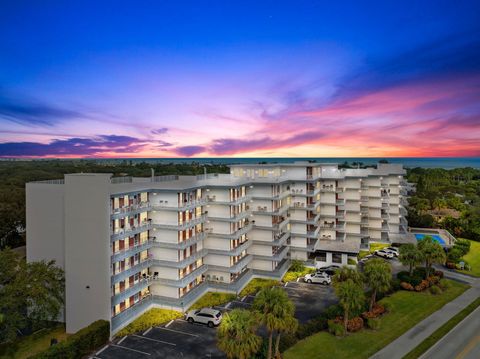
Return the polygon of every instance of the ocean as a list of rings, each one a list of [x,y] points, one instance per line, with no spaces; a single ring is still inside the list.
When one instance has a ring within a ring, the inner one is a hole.
[[[314,157],[296,158],[292,157],[276,158],[239,158],[233,157],[231,158],[138,158],[98,159],[99,162],[113,162],[124,161],[156,163],[189,163],[196,162],[202,164],[225,164],[258,163],[262,162],[271,163],[290,163],[296,161],[314,161],[322,163],[336,163],[341,164],[345,162],[351,164],[354,162],[361,163],[365,165],[375,164],[382,160],[386,160],[390,163],[399,163],[403,164],[405,168],[413,168],[417,167],[428,168],[442,168],[446,169],[470,167],[475,168],[480,168],[480,157],[453,157],[443,158],[435,157],[417,158],[407,157],[403,158],[399,157],[391,158],[330,158]]]

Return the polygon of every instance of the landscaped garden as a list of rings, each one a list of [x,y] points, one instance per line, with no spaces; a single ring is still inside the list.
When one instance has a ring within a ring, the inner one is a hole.
[[[236,294],[221,292],[208,292],[196,301],[189,309],[198,309],[206,307],[222,306],[236,298]]]
[[[280,285],[280,282],[276,280],[265,279],[261,278],[256,278],[252,280],[242,289],[242,290],[239,294],[240,298],[241,297],[248,295],[253,295],[260,291],[262,289]]]
[[[470,244],[470,249],[468,253],[461,258],[461,261],[468,264],[470,270],[458,270],[460,272],[480,277],[480,242],[468,240]]]
[[[391,244],[371,242],[373,243],[370,243],[370,249],[368,250],[361,250],[359,253],[358,258],[361,259],[370,254],[372,254],[377,250],[379,250],[387,247]]]
[[[419,322],[464,292],[469,286],[453,281],[447,281],[448,285],[444,292],[435,296],[428,291],[420,292],[399,291],[379,301],[379,305],[386,305],[389,312],[379,318],[379,326],[378,330],[365,329],[340,338],[323,331],[300,341],[284,353],[285,358],[339,358],[368,358]]]
[[[144,331],[154,326],[158,326],[183,316],[181,312],[165,309],[153,308],[143,314],[124,328],[117,333],[116,336],[119,337]]]
[[[282,280],[284,282],[290,282],[295,281],[299,278],[303,277],[307,274],[309,274],[315,272],[315,268],[310,268],[305,266],[302,261],[297,260],[293,260],[291,265],[289,269],[285,274]]]

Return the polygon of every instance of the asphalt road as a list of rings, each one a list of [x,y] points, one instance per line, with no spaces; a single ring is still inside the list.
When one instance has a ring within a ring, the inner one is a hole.
[[[427,351],[424,355],[419,358],[423,359],[476,359],[480,358],[480,306],[445,336]]]

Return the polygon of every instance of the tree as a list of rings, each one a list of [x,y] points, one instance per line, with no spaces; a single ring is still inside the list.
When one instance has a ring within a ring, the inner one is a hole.
[[[275,331],[277,335],[275,350],[276,355],[279,356],[279,350],[280,336],[282,332],[295,331],[298,324],[294,316],[294,306],[283,289],[276,287],[262,289],[257,295],[253,304],[253,309],[257,312],[261,322],[266,328],[269,334],[268,349],[267,359],[272,359],[272,351],[273,335]]]
[[[29,326],[33,329],[37,329],[46,321],[56,320],[64,301],[64,279],[63,270],[55,266],[54,261],[48,262],[43,261],[27,263],[11,250],[7,249],[0,252],[0,298],[0,314],[3,318],[0,324],[0,342],[11,341],[25,328]]]
[[[362,285],[363,281],[362,274],[357,270],[353,268],[345,266],[342,266],[342,267],[338,269],[332,279],[333,279],[333,284],[335,285],[350,279],[355,283],[359,285]]]
[[[223,351],[224,351],[228,358],[248,359],[258,352],[262,343],[262,339],[257,335],[255,333],[257,326],[257,321],[253,313],[249,311],[240,309],[235,309],[228,313],[225,314],[218,330],[218,347]]]
[[[347,326],[350,313],[356,310],[360,310],[364,306],[365,302],[365,297],[362,286],[354,282],[351,278],[346,280],[338,283],[334,286],[336,294],[339,300],[341,307],[343,308],[344,316],[343,315],[345,332],[347,331]]]
[[[404,265],[409,265],[409,273],[411,277],[414,267],[422,262],[423,258],[421,253],[415,244],[410,243],[400,246],[399,251],[399,261]]]
[[[382,293],[387,291],[390,287],[391,283],[392,273],[390,264],[383,260],[378,258],[374,258],[367,262],[364,267],[364,274],[365,282],[372,291],[369,308],[371,312],[376,301],[377,293]]]
[[[431,268],[434,263],[441,263],[445,262],[446,257],[443,249],[438,242],[434,241],[433,237],[429,236],[425,236],[423,239],[418,242],[418,248],[421,253],[423,259],[425,263],[426,273],[426,278],[430,277],[430,272]]]

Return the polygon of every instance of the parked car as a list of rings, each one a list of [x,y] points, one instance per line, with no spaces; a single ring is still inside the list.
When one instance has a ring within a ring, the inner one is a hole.
[[[379,249],[381,250],[376,250],[375,253],[377,255],[384,258],[391,259],[394,257],[394,254],[391,252],[385,249]]]
[[[217,326],[221,323],[222,317],[221,311],[210,308],[203,308],[189,311],[186,315],[186,319],[190,324],[195,322],[205,324],[211,327]]]
[[[323,272],[318,272],[316,273],[308,274],[304,276],[304,281],[308,283],[319,283],[325,285],[329,285],[331,282],[331,278],[327,273]]]
[[[399,255],[399,248],[395,247],[388,247],[384,249],[388,251],[389,251],[396,257],[400,256]]]
[[[338,269],[340,269],[340,266],[331,264],[333,265],[326,266],[318,269],[317,268],[317,273],[326,273],[330,276],[333,276]]]

